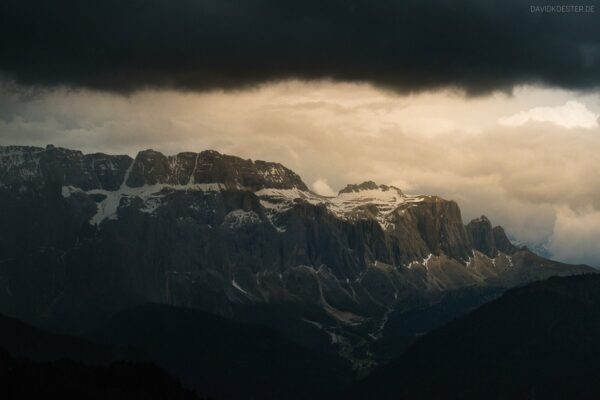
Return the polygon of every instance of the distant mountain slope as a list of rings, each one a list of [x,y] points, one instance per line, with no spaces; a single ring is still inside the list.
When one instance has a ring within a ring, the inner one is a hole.
[[[508,287],[552,276],[594,272],[590,267],[555,263],[512,245],[501,227],[494,227],[485,216],[464,224],[457,202],[434,196],[409,195],[394,187],[368,182],[348,186],[332,198],[313,194],[298,175],[280,164],[247,160],[210,151],[166,156],[153,150],[140,151],[136,157],[92,154],[50,146],[46,147],[0,146],[0,312],[67,332],[82,332],[122,309],[150,302],[207,310],[225,316],[246,319],[239,309],[292,309],[295,322],[320,329],[322,337],[346,356],[359,346],[369,366],[369,344],[379,339],[390,312],[418,308],[438,300],[441,292],[473,287]],[[286,316],[285,326],[295,326]],[[275,318],[261,318],[277,324]]]
[[[377,398],[388,399],[595,399],[600,396],[600,275],[585,275],[573,277],[554,278],[507,291],[502,297],[484,305],[472,313],[420,338],[407,352],[394,362],[378,369],[351,391],[352,397],[366,399],[377,393]]]
[[[16,319],[0,315],[0,348],[6,350],[14,357],[27,359],[38,362],[66,359],[95,364],[107,364],[111,362],[125,359],[132,360],[143,360],[144,358],[140,352],[117,346],[99,344],[89,340],[74,336],[51,333],[35,327]]]
[[[401,354],[417,339],[423,335],[455,319],[467,314],[483,304],[500,296],[507,289],[491,286],[486,287],[471,287],[444,292],[440,294],[439,298],[434,299],[421,306],[416,306],[406,310],[396,310],[389,314],[385,325],[381,332],[381,338],[371,345],[371,349],[374,353],[378,362],[383,363],[394,360]]]
[[[93,339],[107,344],[139,348],[166,369],[203,393],[219,398],[308,399],[330,395],[342,389],[350,383],[353,375],[349,367],[339,358],[305,349],[292,343],[271,329],[257,325],[242,324],[200,311],[161,305],[148,304],[121,312],[100,328],[89,335]]]
[[[39,329],[15,319],[0,315],[0,397],[10,399],[49,398],[72,399],[130,399],[134,398],[155,399],[197,399],[194,393],[182,387],[178,381],[156,366],[149,363],[149,358],[143,355],[140,351],[112,345],[101,344],[79,337],[55,334]]]
[[[118,313],[84,338],[50,333],[14,319],[0,315],[0,351],[8,351],[0,366],[0,380],[10,375],[22,383],[29,379],[34,384],[54,390],[84,390],[86,386],[74,381],[70,387],[66,376],[58,380],[54,386],[50,379],[72,369],[74,379],[93,379],[110,387],[115,384],[123,390],[134,390],[118,380],[121,375],[139,376],[140,380],[148,373],[148,378],[155,374],[159,377],[164,374],[155,367],[139,364],[151,362],[162,367],[198,392],[213,398],[235,399],[248,398],[288,398],[305,399],[328,396],[348,386],[354,376],[347,362],[334,355],[309,350],[293,343],[272,329],[263,326],[236,322],[206,312],[163,305],[148,304]],[[14,374],[1,368],[18,369]]]

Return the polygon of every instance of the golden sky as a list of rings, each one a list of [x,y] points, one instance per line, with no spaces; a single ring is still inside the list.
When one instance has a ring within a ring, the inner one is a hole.
[[[278,161],[299,173],[310,187],[323,194],[332,194],[347,184],[369,180],[398,186],[408,193],[437,194],[460,202],[465,221],[485,213],[494,223],[503,225],[512,236],[531,243],[545,243],[553,256],[568,261],[600,264],[600,253],[596,238],[600,236],[600,128],[597,123],[600,112],[600,95],[529,86],[515,88],[511,94],[501,93],[472,97],[447,90],[404,95],[375,88],[367,84],[336,83],[327,81],[285,81],[242,90],[205,92],[143,91],[127,96],[92,91],[64,89],[24,93],[5,84],[0,93],[0,144],[55,145],[91,152],[127,153],[133,156],[138,150],[150,148],[168,153],[212,149],[246,158]]]

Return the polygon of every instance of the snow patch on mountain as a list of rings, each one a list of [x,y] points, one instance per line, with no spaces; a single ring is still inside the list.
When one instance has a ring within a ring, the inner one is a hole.
[[[252,211],[245,211],[241,209],[238,209],[230,212],[225,216],[223,224],[227,226],[232,229],[238,229],[248,225],[257,224],[261,222],[260,216],[256,212]]]
[[[436,257],[431,253],[421,260],[414,260],[410,262],[407,266],[407,268],[412,269],[414,266],[419,265],[424,267],[425,269],[429,269],[428,264],[432,258],[432,257]]]
[[[196,183],[183,185],[156,184],[132,188],[124,184],[116,191],[112,191],[101,189],[94,189],[86,191],[70,186],[62,186],[62,194],[64,198],[68,198],[74,193],[78,192],[90,195],[99,194],[106,197],[98,203],[96,214],[90,219],[90,223],[94,225],[98,225],[106,219],[117,219],[117,210],[120,204],[122,198],[132,198],[139,197],[144,203],[145,206],[140,211],[147,213],[152,213],[162,205],[161,200],[169,191],[192,191],[217,192],[225,189],[225,185],[218,183],[209,183],[197,184]]]
[[[249,293],[242,288],[239,285],[235,280],[234,278],[231,282],[232,286],[241,292],[246,295]]]
[[[409,203],[418,203],[424,200],[424,196],[414,196],[403,194],[399,189],[392,186],[378,185],[370,182],[359,185],[349,185],[347,189],[340,191],[337,196],[329,197],[321,196],[311,192],[298,189],[263,189],[254,193],[261,198],[261,204],[270,214],[283,212],[289,210],[297,201],[303,201],[314,205],[322,204],[331,212],[339,218],[350,220],[360,217],[365,210],[372,213],[382,227],[387,230],[392,225],[387,218],[402,205]]]

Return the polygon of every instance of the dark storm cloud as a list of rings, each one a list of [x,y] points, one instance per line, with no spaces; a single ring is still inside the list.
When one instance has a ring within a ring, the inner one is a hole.
[[[147,87],[198,90],[239,88],[268,81],[288,78],[363,81],[400,91],[422,90],[448,86],[461,88],[470,93],[482,93],[497,89],[509,89],[518,83],[538,83],[576,89],[596,88],[600,82],[600,9],[593,13],[532,13],[529,7],[545,3],[539,1],[431,0],[396,1],[374,0],[310,0],[294,1],[272,0],[71,0],[63,1],[33,0],[3,0],[0,4],[0,70],[3,75],[20,83],[38,86],[66,85],[127,93]],[[583,5],[592,3],[576,1]]]

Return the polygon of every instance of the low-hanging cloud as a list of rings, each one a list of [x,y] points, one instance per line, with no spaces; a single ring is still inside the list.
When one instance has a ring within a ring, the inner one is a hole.
[[[81,87],[124,93],[150,88],[189,90],[238,89],[270,81],[289,79],[328,79],[351,82],[367,82],[400,92],[412,92],[443,87],[457,88],[471,94],[479,94],[497,90],[507,91],[519,84],[532,83],[581,90],[595,89],[600,83],[600,12],[548,14],[531,12],[531,4],[518,0],[489,1],[473,0],[314,0],[292,1],[270,0],[103,0],[5,0],[0,3],[0,74],[23,85]],[[579,5],[595,5],[592,0],[580,0]],[[541,0],[535,5],[554,4],[551,0]]]
[[[316,193],[323,196],[334,196],[337,194],[330,186],[327,181],[327,179],[321,178],[316,179],[311,185],[311,189]]]
[[[589,129],[598,127],[598,122],[599,114],[595,114],[586,108],[585,104],[575,101],[567,101],[563,106],[545,107],[536,107],[526,111],[522,111],[516,114],[509,116],[500,118],[499,123],[503,125],[512,126],[522,126],[530,121],[543,122],[549,122],[563,127],[570,128],[580,127]]]
[[[567,260],[573,263],[590,263],[590,260],[595,260],[596,266],[600,267],[600,246],[598,246],[598,239],[600,236],[600,212],[591,210],[588,210],[576,213],[568,209],[562,209],[558,213],[554,230],[548,245],[548,249],[553,256],[562,260]]]

